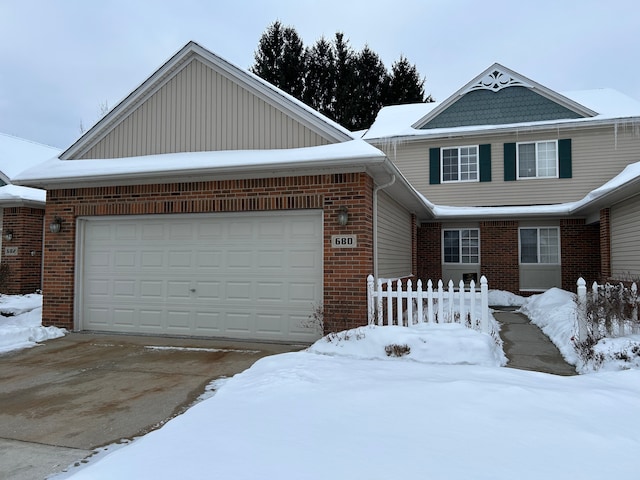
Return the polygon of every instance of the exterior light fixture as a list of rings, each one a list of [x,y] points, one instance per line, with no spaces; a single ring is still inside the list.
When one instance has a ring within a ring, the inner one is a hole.
[[[347,207],[343,206],[339,209],[337,217],[337,221],[339,225],[343,226],[347,225],[349,219]]]
[[[6,241],[11,241],[13,238],[13,231],[9,229],[5,232],[4,232],[3,236]]]
[[[49,231],[52,233],[59,233],[61,230],[62,219],[61,218],[56,216],[49,226]]]

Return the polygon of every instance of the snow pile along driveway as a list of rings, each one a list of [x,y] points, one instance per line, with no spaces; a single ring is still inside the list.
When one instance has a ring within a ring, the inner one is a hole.
[[[63,336],[66,330],[55,327],[42,327],[42,295],[34,293],[27,295],[0,295],[0,353],[31,347],[35,346],[39,342]]]

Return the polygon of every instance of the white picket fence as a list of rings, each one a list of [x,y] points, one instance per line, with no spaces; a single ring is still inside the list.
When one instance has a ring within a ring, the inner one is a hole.
[[[385,283],[380,279],[375,281],[373,275],[369,275],[367,279],[368,321],[369,325],[400,325],[408,326],[418,323],[461,323],[484,332],[489,332],[488,282],[484,275],[480,280],[480,290],[472,280],[467,289],[461,280],[456,292],[453,281],[449,281],[447,290],[445,290],[442,280],[439,280],[435,289],[431,280],[427,280],[427,289],[423,290],[422,280],[417,280],[414,291],[412,279],[407,280],[405,289],[400,279],[393,283],[390,279]]]
[[[640,300],[638,293],[638,288],[635,282],[628,288],[623,285],[606,284],[600,285],[595,281],[588,290],[585,280],[581,276],[577,282],[577,314],[578,338],[582,343],[590,334],[596,339],[604,337],[621,337],[630,334],[640,334],[640,325],[638,311]],[[590,319],[587,310],[590,301],[594,309]]]

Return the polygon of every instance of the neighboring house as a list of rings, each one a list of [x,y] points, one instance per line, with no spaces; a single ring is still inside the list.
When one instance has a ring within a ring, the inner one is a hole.
[[[61,150],[5,134],[0,134],[0,222],[2,234],[0,238],[0,294],[23,294],[32,293],[41,288],[43,254],[43,221],[45,210],[46,192],[41,189],[31,188],[12,184],[13,180],[20,171],[41,163],[59,154]]]
[[[371,273],[396,277],[417,274],[416,225],[432,217],[427,205],[382,152],[275,87],[191,42],[180,50],[60,156],[20,175],[20,184],[47,189],[46,222],[59,225],[59,232],[45,235],[43,323],[72,329],[150,334],[193,335],[280,341],[313,341],[322,333],[312,321],[324,309],[324,331],[338,330],[366,323],[366,276]]]
[[[559,94],[499,64],[494,64],[441,103],[396,106],[383,108],[363,138],[386,153],[409,181],[431,204],[434,219],[418,227],[418,273],[421,278],[470,279],[486,274],[492,287],[523,294],[542,291],[554,286],[574,291],[577,278],[582,275],[589,281],[627,274],[640,275],[640,262],[637,250],[640,238],[640,222],[638,214],[640,188],[631,175],[617,177],[613,190],[604,195],[600,187],[631,164],[640,161],[640,103],[612,90],[596,90]]]

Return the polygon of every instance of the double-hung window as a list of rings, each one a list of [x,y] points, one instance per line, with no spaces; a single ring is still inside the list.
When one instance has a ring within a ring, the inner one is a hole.
[[[545,141],[525,143],[517,143],[517,158],[518,178],[558,178],[558,154],[557,141]]]
[[[558,227],[540,227],[538,228],[520,228],[520,263],[527,264],[560,264],[560,239]]]
[[[478,146],[464,146],[462,147],[456,147],[442,148],[441,152],[442,178],[442,182],[453,182],[478,181]]]
[[[463,264],[479,264],[479,229],[445,229],[443,232],[443,257],[444,263]]]

